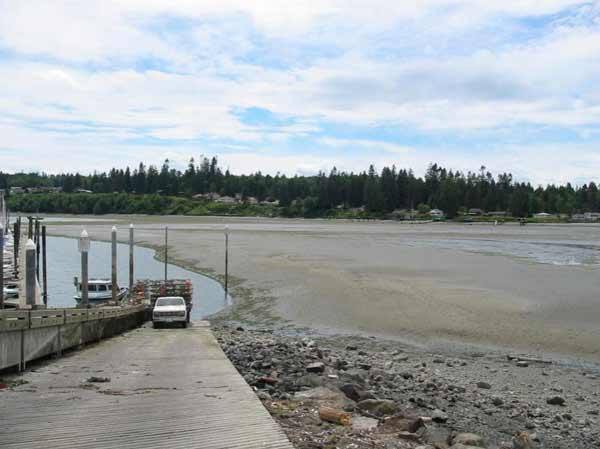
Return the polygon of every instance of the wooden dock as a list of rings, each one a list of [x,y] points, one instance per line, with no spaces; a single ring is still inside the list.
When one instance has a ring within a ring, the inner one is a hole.
[[[4,449],[58,449],[93,448],[116,449],[157,448],[252,449],[292,449],[292,445],[244,380],[224,354],[206,323],[195,323],[187,329],[154,329],[148,325],[57,360],[43,364],[21,377],[27,383],[13,388],[0,390],[0,446]],[[110,377],[110,382],[100,383],[86,381],[92,377]]]

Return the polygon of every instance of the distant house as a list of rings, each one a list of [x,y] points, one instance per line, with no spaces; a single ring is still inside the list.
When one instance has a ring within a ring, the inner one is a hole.
[[[588,212],[584,213],[584,219],[587,221],[596,221],[600,220],[600,213],[591,212]]]
[[[429,213],[429,215],[433,218],[442,218],[444,217],[444,213],[442,210],[438,209],[432,209]]]
[[[221,197],[220,196],[219,194],[214,192],[209,192],[211,193],[201,193],[193,195],[192,199],[199,199],[203,200],[214,201]]]
[[[26,190],[22,187],[11,187],[10,190],[10,194],[21,194],[26,193]]]
[[[215,202],[222,204],[234,204],[238,202],[238,201],[236,198],[228,196],[222,196],[216,199],[215,198]]]
[[[543,219],[553,217],[553,215],[545,212],[540,212],[542,213],[538,213],[534,214],[534,217],[537,218]]]
[[[484,211],[482,209],[478,208],[472,208],[468,210],[468,215],[473,216],[479,216],[484,215]]]
[[[75,189],[74,193],[90,193],[88,194],[94,193],[90,190],[89,190],[78,188],[80,189]]]
[[[498,217],[505,217],[508,215],[506,211],[491,211],[486,214],[487,216]]]
[[[253,197],[247,197],[245,200],[246,203],[254,205],[259,203],[258,202],[257,198]]]

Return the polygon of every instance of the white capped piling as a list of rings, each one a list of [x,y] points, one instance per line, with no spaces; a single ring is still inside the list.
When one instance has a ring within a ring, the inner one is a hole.
[[[225,292],[227,295],[228,291],[228,250],[229,230],[229,226],[226,225],[224,230],[225,238]]]
[[[26,265],[25,269],[26,273],[25,280],[25,289],[26,305],[30,306],[34,306],[36,302],[36,282],[37,284],[36,275],[36,246],[32,239],[29,239],[26,245],[26,260],[25,258]]]
[[[47,258],[46,235],[46,227],[44,224],[42,227],[42,237],[41,235],[42,243],[42,260],[43,290],[43,299],[44,305],[47,305],[48,296],[47,273]]]
[[[112,299],[115,303],[117,299],[117,229],[114,225],[111,232],[111,268],[112,266],[111,272],[112,294]]]
[[[0,281],[0,309],[4,309],[4,228],[2,223],[0,223]]]
[[[81,291],[80,289],[81,297],[80,306],[84,308],[89,307],[88,286],[88,255],[90,247],[90,240],[87,231],[83,230],[80,237],[79,242],[79,251],[81,254]]]
[[[34,242],[36,245],[36,277],[39,282],[40,276],[40,222],[38,218],[36,218],[35,221],[35,237]]]
[[[133,288],[134,280],[134,225],[130,223],[129,232],[129,291],[131,292]]]

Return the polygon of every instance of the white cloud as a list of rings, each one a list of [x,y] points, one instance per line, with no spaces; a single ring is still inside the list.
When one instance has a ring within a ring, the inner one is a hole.
[[[467,142],[481,132],[498,137],[497,148],[511,148],[520,128],[534,127],[549,130],[549,137],[565,129],[589,141],[583,148],[571,142],[544,145],[576,168],[563,170],[571,176],[589,172],[570,157],[569,148],[576,148],[595,167],[593,146],[599,142],[600,94],[596,85],[600,75],[600,2],[577,0],[534,1],[422,0],[415,2],[341,0],[301,1],[182,0],[169,2],[154,0],[121,0],[97,2],[0,0],[0,81],[0,124],[4,130],[0,166],[18,167],[18,158],[6,153],[21,151],[42,156],[49,151],[78,153],[70,161],[82,170],[87,157],[104,166],[105,154],[127,154],[107,160],[134,163],[146,156],[159,162],[165,149],[151,144],[156,140],[167,142],[171,157],[183,160],[206,149],[225,152],[233,167],[246,171],[263,164],[292,172],[346,166],[359,171],[371,162],[384,164],[397,159],[418,169],[436,158],[465,169],[496,162],[507,171],[526,167],[533,179],[549,179],[526,161],[531,160],[543,166],[545,159],[525,147],[516,157],[498,156],[497,150],[482,153],[481,162],[465,160],[442,149],[359,137],[351,139],[328,133],[326,125],[334,123],[339,127],[384,127],[408,129],[426,136],[450,135]],[[234,111],[257,106],[294,120],[285,126],[242,123]],[[282,155],[293,139],[309,140],[305,156]],[[566,13],[536,30],[527,30],[527,18]],[[60,171],[60,162],[45,161]],[[362,150],[364,158],[350,155]]]

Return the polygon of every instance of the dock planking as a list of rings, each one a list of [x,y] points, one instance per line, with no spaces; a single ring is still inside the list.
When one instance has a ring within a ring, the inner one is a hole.
[[[113,449],[162,448],[249,449],[254,448],[277,449],[292,449],[290,442],[222,351],[206,323],[196,323],[188,329],[153,329],[148,325],[46,364],[26,373],[22,378],[26,383],[12,389],[0,390],[0,446],[4,449],[53,449],[98,448]],[[98,383],[86,382],[92,376],[110,378],[110,382]]]

